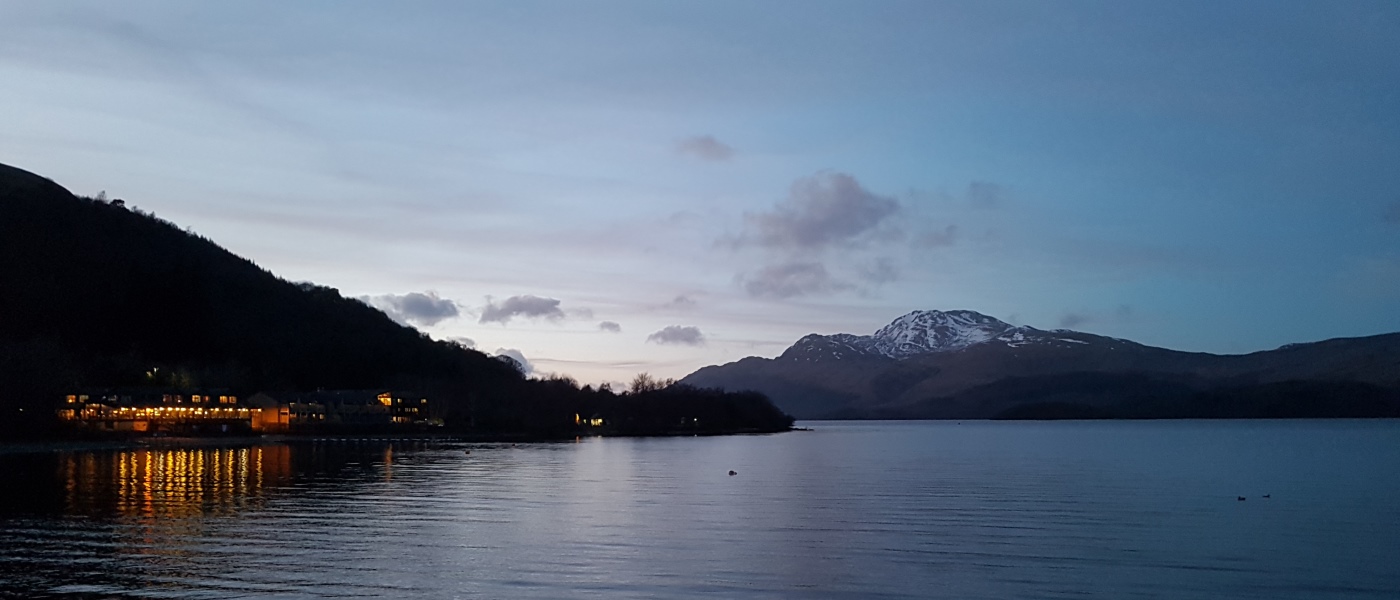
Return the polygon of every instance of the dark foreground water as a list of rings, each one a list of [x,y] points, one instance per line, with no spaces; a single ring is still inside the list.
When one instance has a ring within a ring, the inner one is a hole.
[[[795,598],[1400,598],[1400,422],[1314,421],[1308,422],[904,423],[808,423],[815,431],[727,438],[585,439],[575,443],[504,445],[336,442],[227,448],[0,455],[0,588],[10,597],[136,598],[487,598],[656,597]]]

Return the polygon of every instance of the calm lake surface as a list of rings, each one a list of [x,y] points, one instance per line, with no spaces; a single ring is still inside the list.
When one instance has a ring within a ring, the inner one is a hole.
[[[576,443],[471,445],[439,442],[330,442],[226,448],[0,454],[0,594],[9,597],[136,598],[682,598],[703,595],[738,598],[1400,598],[1400,421],[1177,422],[809,422],[812,431],[765,436],[580,440]]]

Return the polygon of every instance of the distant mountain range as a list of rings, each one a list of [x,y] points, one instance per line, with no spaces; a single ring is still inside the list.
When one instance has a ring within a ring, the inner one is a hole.
[[[694,386],[763,392],[785,411],[800,419],[835,418],[939,419],[984,418],[1195,418],[1400,417],[1400,333],[1288,345],[1275,350],[1235,355],[1182,352],[1072,330],[1046,330],[1012,325],[978,312],[926,310],[908,313],[870,335],[806,335],[775,359],[749,357],[733,363],[702,368],[681,380]]]

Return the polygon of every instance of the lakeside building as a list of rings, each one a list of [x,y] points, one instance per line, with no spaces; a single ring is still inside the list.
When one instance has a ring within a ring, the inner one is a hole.
[[[430,415],[430,402],[426,397],[412,392],[385,390],[335,390],[310,392],[261,392],[248,399],[249,406],[269,409],[276,407],[287,412],[284,419],[280,413],[278,423],[292,429],[320,424],[331,427],[354,428],[368,428],[402,426],[440,426],[442,421]]]
[[[350,390],[307,392],[259,392],[244,400],[226,390],[183,390],[148,388],[92,390],[66,395],[57,415],[61,421],[81,431],[140,434],[202,435],[252,433],[289,433],[346,430],[370,431],[441,426],[442,421],[430,416],[431,405],[426,397],[409,392],[385,390]]]

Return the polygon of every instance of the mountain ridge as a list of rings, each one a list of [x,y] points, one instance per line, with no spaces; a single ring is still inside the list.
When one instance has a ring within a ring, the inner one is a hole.
[[[1233,355],[1178,351],[1069,329],[1046,330],[1013,325],[972,310],[915,310],[868,334],[808,334],[773,359],[750,357],[727,364],[701,368],[681,380],[697,386],[761,391],[798,418],[994,418],[1047,395],[1070,413],[1145,418],[1211,414],[1209,407],[1195,406],[1207,395],[1220,398],[1261,397],[1257,388],[1291,381],[1308,382],[1314,396],[1343,383],[1374,391],[1384,406],[1372,407],[1373,416],[1400,416],[1400,333],[1289,344],[1276,349]],[[1120,406],[1095,387],[1096,380],[1102,390],[1125,390],[1138,386],[1140,394],[1154,399],[1151,406]],[[1297,386],[1287,390],[1293,404],[1309,402]],[[1325,408],[1312,407],[1300,413],[1327,414]],[[1040,378],[1041,388],[1026,382]]]
[[[810,355],[809,346],[829,345],[843,347],[852,352],[881,355],[898,360],[931,353],[957,351],[983,343],[1000,342],[1012,347],[1034,344],[1088,344],[1086,337],[1107,345],[1142,345],[1132,341],[1065,329],[1043,330],[1028,326],[1011,324],[975,311],[960,309],[956,310],[917,310],[907,313],[869,335],[842,333],[826,335],[813,333],[802,337],[780,356]]]

